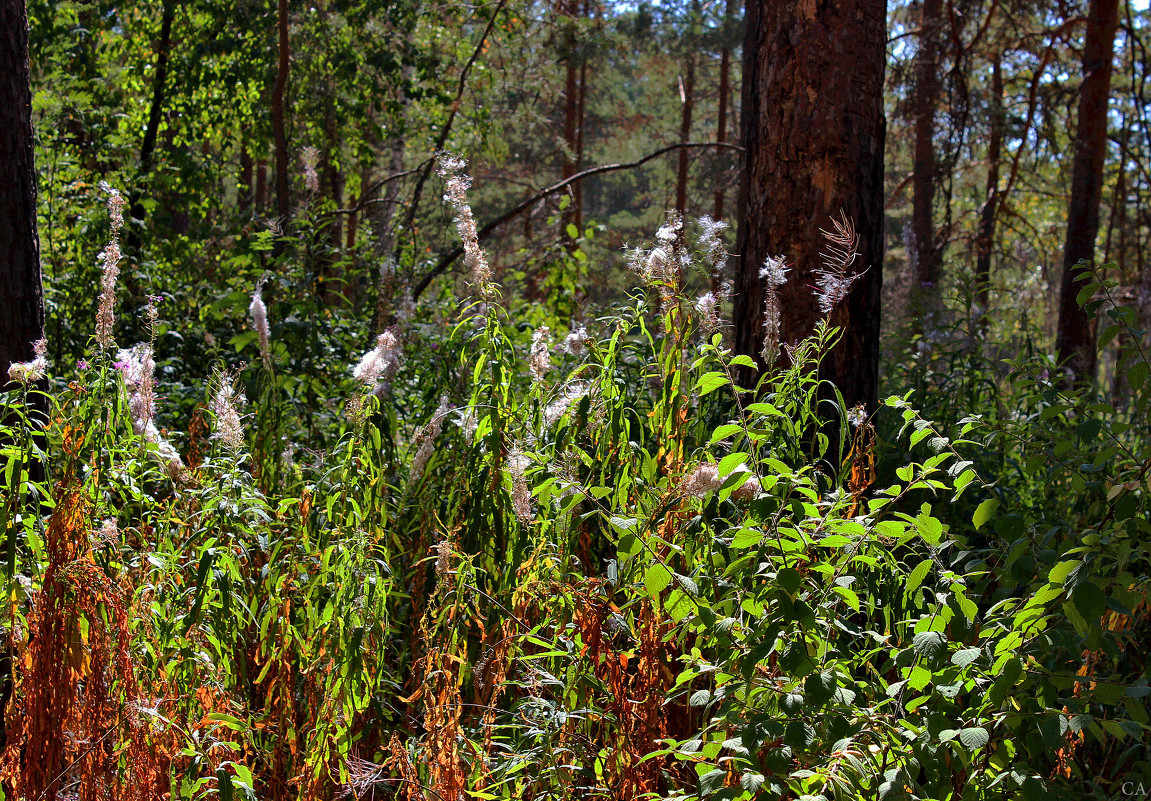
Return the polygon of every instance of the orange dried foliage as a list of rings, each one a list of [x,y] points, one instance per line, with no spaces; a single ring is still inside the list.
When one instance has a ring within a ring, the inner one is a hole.
[[[91,558],[89,525],[90,511],[87,495],[72,482],[57,486],[57,503],[44,539],[48,561],[41,589],[33,596],[26,640],[15,642],[17,657],[14,671],[16,687],[6,715],[7,748],[0,758],[0,778],[19,797],[54,801],[66,788],[75,787],[80,801],[102,801],[116,796],[142,801],[162,798],[167,791],[168,757],[160,738],[150,737],[150,722],[141,714],[139,693],[129,652],[128,618],[120,591]],[[120,760],[128,766],[128,774],[120,785]]]

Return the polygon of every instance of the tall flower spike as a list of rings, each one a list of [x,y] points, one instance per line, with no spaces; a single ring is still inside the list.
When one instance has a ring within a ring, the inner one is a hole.
[[[820,255],[823,265],[821,269],[815,271],[816,285],[815,291],[819,302],[821,313],[827,315],[845,298],[854,282],[862,273],[847,275],[848,269],[854,262],[858,255],[859,238],[850,219],[841,211],[839,220],[832,218],[832,230],[820,230],[826,241],[825,249]]]
[[[786,283],[789,270],[782,256],[768,256],[760,272],[760,277],[765,283],[764,338],[761,354],[764,361],[768,366],[774,365],[780,353],[781,301],[778,289]]]
[[[465,263],[471,271],[473,283],[482,297],[489,297],[493,292],[491,269],[479,244],[475,221],[467,196],[467,192],[471,185],[471,180],[464,172],[467,165],[467,161],[442,153],[439,157],[439,173],[445,181],[446,190],[444,199],[455,211],[455,222],[463,245],[465,256]]]
[[[228,449],[237,450],[243,447],[244,436],[239,408],[245,400],[242,393],[237,392],[233,380],[220,370],[215,376],[213,381],[215,385],[210,406],[215,420],[215,431],[210,438],[220,440]]]
[[[253,327],[258,335],[259,348],[264,366],[270,371],[272,367],[272,359],[270,349],[270,332],[266,306],[262,299],[262,285],[258,284],[253,294],[249,309]]]

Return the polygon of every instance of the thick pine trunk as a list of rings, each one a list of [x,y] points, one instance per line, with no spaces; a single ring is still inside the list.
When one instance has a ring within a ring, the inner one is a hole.
[[[936,244],[933,213],[936,182],[936,160],[934,144],[935,111],[939,96],[939,42],[942,26],[942,0],[923,0],[916,65],[915,93],[913,103],[915,142],[913,169],[913,202],[912,227],[915,245],[915,272],[916,282],[921,290],[932,290],[937,283],[940,259]]]
[[[1118,15],[1118,0],[1091,0],[1088,13],[1086,39],[1083,60],[1083,79],[1080,91],[1071,191],[1064,253],[1056,343],[1057,359],[1066,363],[1076,379],[1094,381],[1096,370],[1095,332],[1093,323],[1075,301],[1080,284],[1074,281],[1076,265],[1082,260],[1092,261],[1099,227],[1099,208],[1102,191],[1104,161],[1107,144],[1107,116],[1113,55],[1113,47]]]
[[[792,271],[782,291],[781,336],[785,343],[808,337],[822,315],[812,290],[823,241],[821,233],[842,210],[853,221],[861,239],[855,269],[864,271],[831,319],[844,331],[842,341],[824,361],[821,374],[838,386],[849,404],[864,403],[873,409],[877,401],[883,240],[883,159],[885,128],[882,99],[886,36],[886,0],[748,0],[743,65],[742,141],[745,148],[737,249],[741,256],[735,296],[735,350],[759,360],[764,336],[764,285],[758,273],[766,257],[784,255]]]
[[[0,371],[0,384],[7,384],[7,368],[14,363],[33,359],[33,342],[44,337],[44,315],[36,211],[36,179],[32,129],[27,17],[24,0],[0,0]],[[9,645],[0,656],[0,750],[7,744],[5,715],[12,692],[12,666],[14,659],[10,637],[4,637]],[[30,467],[34,479],[43,477],[35,463]],[[12,788],[5,781],[1,789],[12,798]],[[43,416],[46,410],[37,400],[37,411]]]
[[[23,0],[3,0],[0,4],[0,357],[1,383],[7,383],[7,369],[12,362],[30,361],[33,357],[32,343],[44,336],[44,316],[36,212],[36,180],[31,119],[31,98],[29,76],[27,15]]]

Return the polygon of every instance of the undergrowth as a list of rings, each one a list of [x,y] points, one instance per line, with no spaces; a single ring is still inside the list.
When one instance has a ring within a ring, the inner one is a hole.
[[[842,408],[814,369],[840,336],[827,319],[750,389],[735,385],[751,361],[728,350],[715,296],[689,301],[684,281],[706,281],[720,258],[712,225],[694,250],[675,219],[633,260],[646,285],[599,319],[563,320],[542,307],[502,297],[476,240],[459,162],[442,167],[473,273],[471,298],[418,309],[397,294],[389,328],[334,387],[289,373],[260,286],[251,300],[250,366],[217,365],[183,431],[168,431],[163,382],[153,378],[157,305],[149,304],[152,342],[118,350],[106,314],[85,362],[45,393],[46,419],[35,413],[45,363],[25,365],[4,400],[5,703],[0,783],[4,798],[435,798],[1107,798],[1126,782],[1151,784],[1146,653],[1151,440],[1145,336],[1091,271],[1081,297],[1125,336],[1126,393],[1111,404],[1064,385],[1050,360],[1026,355],[1002,368],[962,326],[903,360],[887,381],[903,388],[878,410]],[[787,279],[781,261],[769,266],[774,287]]]

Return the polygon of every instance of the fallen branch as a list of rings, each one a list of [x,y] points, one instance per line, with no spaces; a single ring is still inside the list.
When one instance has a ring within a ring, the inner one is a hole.
[[[590,176],[638,167],[671,151],[688,148],[717,148],[744,151],[741,146],[725,142],[690,142],[672,144],[657,150],[635,161],[611,164],[588,168],[543,189],[523,201],[513,208],[486,224],[477,234],[478,241],[482,243],[487,238],[500,226],[514,218],[540,201],[563,190],[572,184]],[[413,301],[417,299],[436,276],[443,272],[462,256],[464,251],[462,245],[441,256],[438,262],[424,276],[414,288],[412,292]]]

